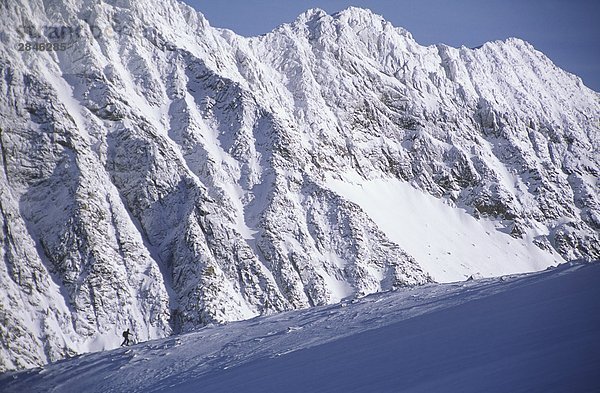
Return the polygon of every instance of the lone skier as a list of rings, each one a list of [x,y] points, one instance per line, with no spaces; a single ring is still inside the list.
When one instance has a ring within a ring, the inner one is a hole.
[[[127,328],[127,330],[122,332],[122,334],[124,338],[123,343],[122,342],[121,346],[129,346],[130,342],[129,340],[129,336],[133,334],[129,331],[129,328]]]

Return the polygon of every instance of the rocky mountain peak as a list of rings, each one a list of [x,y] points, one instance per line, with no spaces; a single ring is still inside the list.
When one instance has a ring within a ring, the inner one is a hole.
[[[390,24],[382,16],[374,13],[368,9],[351,6],[339,12],[332,15],[333,18],[352,27],[360,25],[371,28],[379,28],[383,25]]]

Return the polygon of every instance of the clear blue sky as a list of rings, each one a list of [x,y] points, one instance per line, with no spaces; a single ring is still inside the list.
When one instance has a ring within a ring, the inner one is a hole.
[[[268,32],[280,24],[290,22],[307,9],[317,7],[331,13],[353,6],[368,8],[381,15],[396,26],[403,27],[412,33],[417,42],[423,45],[442,43],[457,47],[464,45],[470,47],[478,46],[487,41],[512,37],[522,38],[547,55],[560,67],[581,77],[587,86],[600,92],[600,0],[379,0],[213,0],[183,0],[205,15],[212,26],[228,28],[243,36],[254,36]]]

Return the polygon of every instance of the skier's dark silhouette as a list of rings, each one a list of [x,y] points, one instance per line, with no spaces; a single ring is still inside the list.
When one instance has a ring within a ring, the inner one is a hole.
[[[122,346],[124,345],[129,346],[129,337],[132,333],[128,330],[130,329],[128,327],[127,330],[122,332],[122,334],[124,338],[123,343],[120,345]]]

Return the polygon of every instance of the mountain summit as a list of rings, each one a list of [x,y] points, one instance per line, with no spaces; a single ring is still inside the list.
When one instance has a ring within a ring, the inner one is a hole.
[[[599,259],[600,203],[598,189],[600,96],[525,42],[517,39],[488,43],[477,49],[418,45],[410,34],[368,11],[352,8],[333,15],[313,10],[261,37],[244,38],[228,30],[212,28],[203,16],[179,1],[49,1],[34,0],[2,6],[0,42],[0,153],[3,157],[0,172],[0,272],[0,370],[30,367],[82,352],[117,347],[121,331],[128,327],[143,341],[208,325],[333,302],[399,287],[539,270],[571,259]]]

